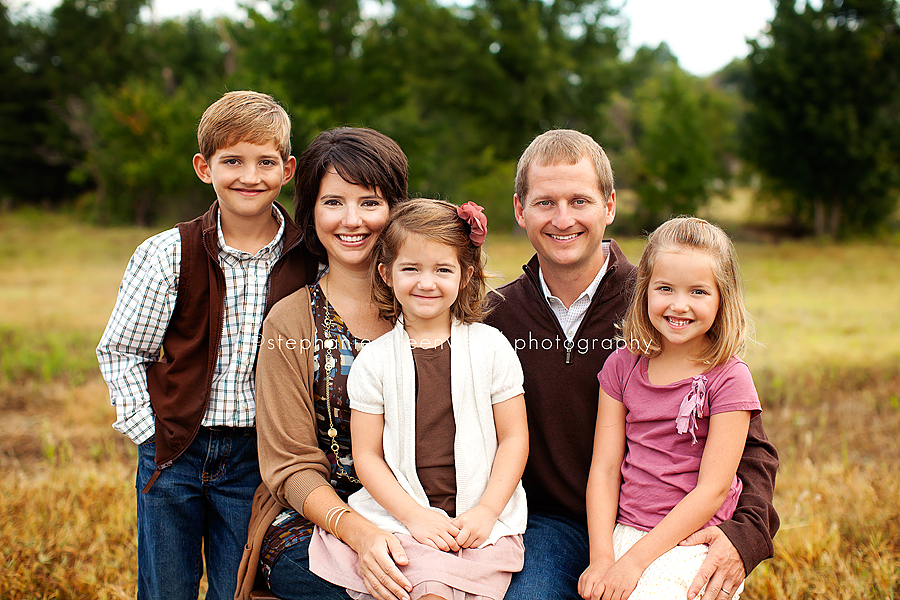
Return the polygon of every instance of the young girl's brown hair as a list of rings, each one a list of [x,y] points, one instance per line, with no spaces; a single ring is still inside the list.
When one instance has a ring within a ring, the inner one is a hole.
[[[394,325],[402,313],[393,291],[379,274],[379,265],[383,264],[388,272],[392,268],[403,245],[412,235],[420,236],[426,240],[456,248],[459,263],[463,274],[472,269],[472,275],[466,280],[462,279],[458,297],[451,308],[451,316],[465,324],[479,322],[488,314],[485,303],[486,279],[481,248],[470,240],[470,226],[458,216],[457,206],[445,201],[423,198],[415,198],[399,202],[392,208],[389,219],[374,248],[371,274],[373,299],[381,317]]]
[[[729,358],[744,351],[750,332],[751,323],[744,304],[742,285],[736,254],[731,240],[721,228],[702,219],[691,217],[678,217],[666,221],[648,236],[647,244],[639,262],[633,297],[621,326],[621,338],[633,353],[639,352],[652,359],[661,352],[662,336],[651,323],[648,312],[648,289],[653,270],[660,252],[667,251],[702,252],[712,259],[713,272],[720,296],[719,308],[712,326],[706,334],[711,342],[706,350],[698,359],[702,363],[714,366],[725,363]]]

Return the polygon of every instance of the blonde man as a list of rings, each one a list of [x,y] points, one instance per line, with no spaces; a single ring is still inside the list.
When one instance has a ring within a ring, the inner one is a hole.
[[[516,350],[524,370],[524,385],[529,427],[530,453],[523,477],[529,508],[524,569],[513,577],[506,600],[578,599],[578,578],[590,563],[585,496],[591,459],[600,388],[597,376],[608,356],[617,348],[615,323],[624,315],[635,270],[613,239],[604,239],[606,227],[615,220],[616,202],[612,170],[605,152],[591,137],[577,131],[560,129],[540,134],[523,153],[518,163],[514,208],[517,221],[526,232],[536,252],[518,279],[500,288],[501,295],[493,295],[494,309],[485,322],[501,330]],[[772,503],[777,456],[763,430],[759,416],[751,420],[750,431],[738,472],[745,486],[733,519],[690,536],[690,542],[710,544],[708,557],[688,592],[696,594],[708,579],[705,598],[723,600],[758,563],[773,554],[772,539],[779,525]]]

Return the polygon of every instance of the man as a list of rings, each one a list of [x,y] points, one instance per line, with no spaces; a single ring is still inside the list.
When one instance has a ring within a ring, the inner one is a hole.
[[[493,311],[486,322],[500,329],[516,349],[525,373],[525,395],[529,421],[530,453],[523,479],[530,512],[525,538],[526,556],[523,572],[514,575],[506,599],[578,599],[578,578],[590,562],[585,497],[597,411],[599,387],[597,375],[607,357],[616,349],[615,324],[624,315],[635,270],[613,240],[603,240],[605,228],[615,220],[616,200],[610,163],[601,147],[589,136],[570,130],[551,130],[537,137],[521,155],[517,168],[514,207],[517,221],[524,229],[537,253],[524,268],[525,273],[492,296]],[[738,472],[745,486],[732,520],[691,535],[687,542],[709,544],[709,555],[690,587],[688,598],[694,598],[706,582],[705,600],[726,600],[750,570],[773,553],[772,539],[780,523],[772,505],[777,454],[765,435],[759,416],[751,420],[750,431]]]

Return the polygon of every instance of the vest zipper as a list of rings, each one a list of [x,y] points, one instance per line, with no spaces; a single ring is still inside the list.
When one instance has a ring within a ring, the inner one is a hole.
[[[610,265],[603,277],[595,292],[595,296],[584,315],[578,330],[572,340],[569,340],[558,321],[544,294],[537,277],[527,264],[523,266],[523,271],[528,275],[529,279],[535,287],[539,297],[541,298],[559,332],[565,340],[564,347],[566,351],[565,364],[569,365],[572,364],[572,350],[588,316],[588,313],[594,308],[594,304],[599,298],[599,294],[610,275],[615,269],[617,265]]]

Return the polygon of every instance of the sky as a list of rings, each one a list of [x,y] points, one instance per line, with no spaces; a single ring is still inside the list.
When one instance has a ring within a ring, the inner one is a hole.
[[[613,0],[613,5],[622,7],[622,13],[630,23],[627,47],[623,55],[628,59],[634,49],[643,45],[654,47],[665,41],[683,69],[695,75],[705,76],[715,72],[737,58],[748,55],[747,38],[756,38],[774,15],[774,0]],[[237,0],[152,0],[154,18],[161,19],[190,14],[199,11],[205,18],[221,14],[238,15]],[[58,0],[4,0],[9,8],[15,10],[27,4],[33,9],[48,11],[58,4]]]

